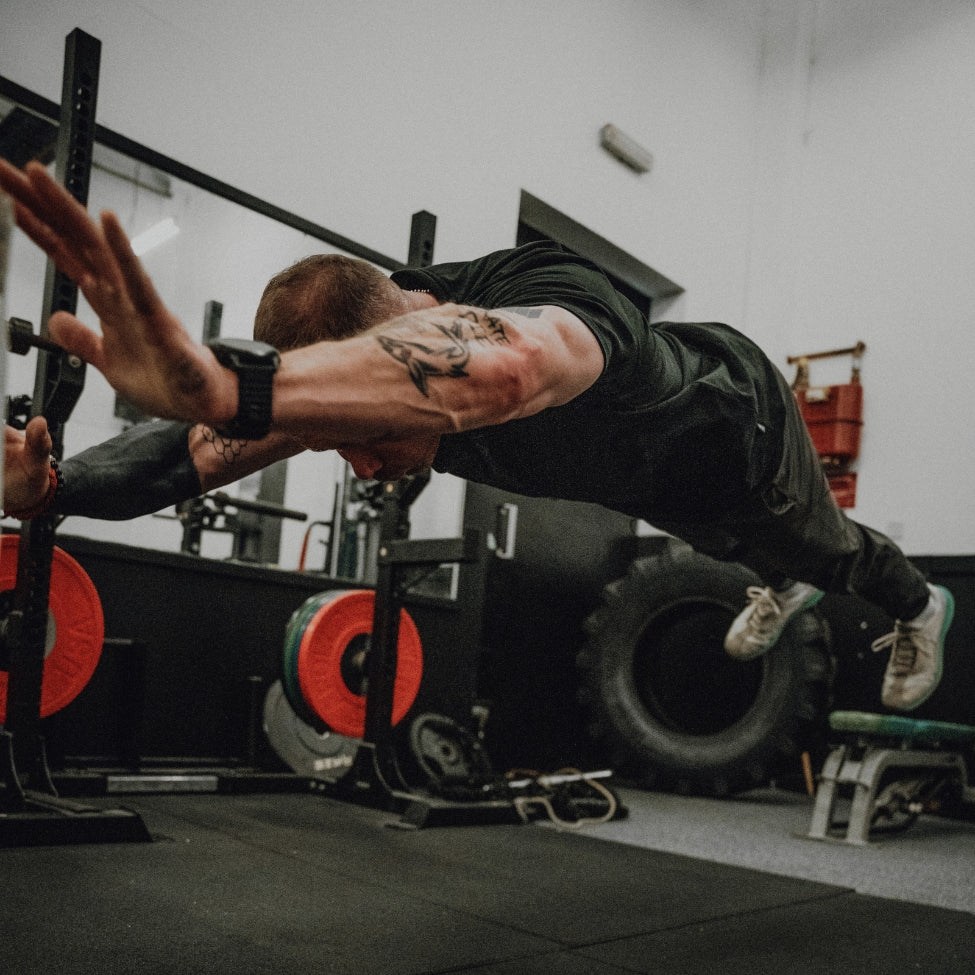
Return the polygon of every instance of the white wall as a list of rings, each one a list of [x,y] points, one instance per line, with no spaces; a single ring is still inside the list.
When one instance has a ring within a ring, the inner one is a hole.
[[[970,553],[975,547],[970,487],[975,463],[967,423],[973,395],[961,372],[975,345],[970,329],[973,135],[970,125],[975,14],[969,0],[895,0],[872,4],[838,0],[602,0],[495,0],[421,0],[258,4],[252,0],[161,0],[157,2],[4,0],[0,73],[49,98],[58,99],[64,35],[77,26],[101,39],[104,45],[98,114],[103,125],[394,257],[404,256],[411,212],[425,207],[439,216],[436,259],[453,261],[512,244],[522,187],[613,241],[688,289],[666,314],[686,320],[726,320],[752,334],[784,368],[784,356],[864,339],[867,415],[857,515],[883,529],[901,523],[905,548],[915,553]],[[654,171],[637,177],[597,148],[597,129],[611,120],[655,153]],[[91,523],[90,533],[116,530]]]
[[[775,4],[768,24],[778,32],[763,78],[762,155],[756,160],[758,190],[747,321],[781,363],[786,354],[848,346],[861,339],[869,346],[863,364],[865,419],[856,518],[899,536],[904,549],[915,554],[960,554],[975,551],[975,444],[970,419],[975,412],[975,388],[967,367],[974,354],[975,236],[975,64],[969,54],[975,43],[975,7],[967,0],[886,0],[868,3],[845,0]],[[813,365],[813,382],[845,381],[849,359]]]

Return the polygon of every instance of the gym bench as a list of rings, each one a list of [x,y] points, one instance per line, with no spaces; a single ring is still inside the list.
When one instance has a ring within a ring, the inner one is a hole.
[[[921,813],[939,809],[942,797],[950,793],[965,803],[975,803],[975,788],[969,786],[967,760],[975,756],[975,726],[853,711],[838,711],[830,714],[830,728],[841,740],[825,760],[808,835],[809,839],[834,840],[854,845],[868,845],[872,830],[890,832],[910,826]],[[836,820],[836,809],[839,798],[853,791],[848,821]]]

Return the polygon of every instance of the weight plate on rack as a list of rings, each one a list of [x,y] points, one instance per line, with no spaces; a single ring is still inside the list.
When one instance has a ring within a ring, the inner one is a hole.
[[[43,671],[40,716],[47,717],[69,704],[89,682],[100,659],[104,641],[104,617],[97,591],[90,578],[78,562],[60,548],[55,547],[52,554],[47,631]],[[0,540],[0,597],[6,604],[16,585],[19,539],[17,535],[4,535]],[[0,724],[6,719],[8,673],[0,670]]]
[[[299,705],[294,708],[299,716],[306,707],[332,730],[348,737],[362,738],[365,730],[365,678],[376,595],[368,589],[323,593],[316,607],[309,601],[297,615],[286,639],[285,656],[285,690],[291,702],[296,687]],[[400,616],[396,674],[394,686],[392,724],[397,724],[406,716],[416,698],[422,677],[423,659],[419,633],[411,617],[404,609]]]
[[[410,744],[413,755],[421,769],[435,788],[442,790],[458,786],[474,787],[493,778],[493,771],[488,756],[473,733],[449,717],[433,713],[419,715],[413,722],[410,729]]]

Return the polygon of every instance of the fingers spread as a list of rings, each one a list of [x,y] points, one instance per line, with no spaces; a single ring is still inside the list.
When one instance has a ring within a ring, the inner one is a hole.
[[[66,249],[56,234],[43,222],[35,217],[31,210],[18,202],[15,206],[15,214],[18,225],[31,240],[53,260],[60,270],[77,284],[85,275],[85,271],[72,252]]]
[[[18,169],[0,157],[0,187],[14,199],[19,200],[30,194],[30,185],[25,175]]]
[[[97,258],[106,251],[101,233],[84,208],[63,188],[53,180],[44,167],[35,162],[28,163],[23,172],[0,160],[0,185],[14,198],[17,223],[29,238],[53,260],[60,270],[79,285],[94,271],[104,274],[107,268]]]
[[[103,232],[108,246],[116,261],[133,307],[139,314],[147,318],[154,316],[163,305],[150,279],[138,258],[133,251],[128,237],[114,213],[106,211],[101,214]]]
[[[31,161],[24,170],[33,192],[32,201],[34,212],[47,223],[56,233],[70,237],[76,246],[97,247],[101,242],[98,227],[91,219],[86,209],[63,187],[54,180],[43,166]]]

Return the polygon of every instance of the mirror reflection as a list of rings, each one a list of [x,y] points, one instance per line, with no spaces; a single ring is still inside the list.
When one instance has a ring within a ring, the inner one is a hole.
[[[341,251],[317,238],[101,144],[95,144],[88,205],[93,212],[109,209],[117,213],[165,303],[196,338],[251,337],[253,316],[265,283],[273,274],[308,254]],[[196,537],[197,554],[218,559],[231,557],[367,580],[371,573],[368,493],[353,481],[344,462],[334,453],[306,453],[229,487],[226,494],[244,501],[262,499],[306,515],[305,521],[257,515],[230,507],[225,515],[204,512],[208,526]],[[145,421],[121,401],[96,370],[88,369],[83,394],[65,428],[65,456],[119,434],[131,423]],[[63,532],[164,551],[186,551],[185,517],[180,521],[174,508],[127,522],[106,522],[71,517]],[[11,239],[7,281],[6,316],[29,320],[39,333],[47,260],[16,228]],[[53,166],[56,125],[7,100],[0,99],[0,152],[20,166],[33,157]],[[24,356],[8,356],[7,393],[12,396],[33,394],[36,354]],[[330,526],[338,511],[347,521],[330,545]],[[81,295],[77,313],[84,322],[96,319]]]

